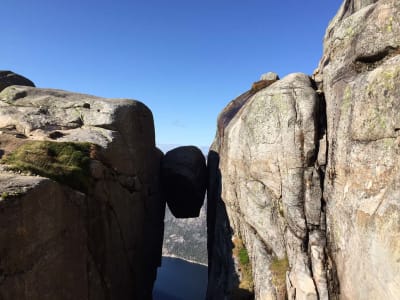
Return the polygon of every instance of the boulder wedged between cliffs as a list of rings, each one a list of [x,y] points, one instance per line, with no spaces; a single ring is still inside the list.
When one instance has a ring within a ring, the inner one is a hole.
[[[163,195],[173,215],[178,218],[189,218],[198,217],[203,204],[206,191],[207,169],[204,155],[199,148],[192,146],[183,146],[171,150],[166,153],[162,160],[161,171],[161,178]]]

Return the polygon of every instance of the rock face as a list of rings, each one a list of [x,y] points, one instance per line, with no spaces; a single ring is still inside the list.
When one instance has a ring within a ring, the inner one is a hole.
[[[327,204],[327,222],[329,258],[335,264],[340,287],[336,291],[341,299],[398,299],[400,292],[400,197],[399,161],[400,130],[400,1],[381,0],[379,1],[346,1],[328,28],[324,44],[324,55],[319,67],[319,77],[322,81],[326,100],[328,143],[326,178],[324,182],[324,197]]]
[[[400,90],[400,3],[394,0],[362,1],[346,0],[327,29],[324,44],[324,54],[312,80],[304,74],[292,74],[261,89],[252,89],[230,103],[219,116],[217,135],[209,155],[208,219],[209,275],[208,299],[233,298],[243,277],[236,258],[232,256],[232,239],[242,239],[246,248],[252,265],[255,299],[356,299],[397,299],[400,292],[400,201],[399,161],[400,133],[399,97]]]
[[[262,74],[260,78],[260,80],[265,80],[274,81],[279,80],[279,77],[277,73],[273,72],[269,72]]]
[[[12,85],[16,85],[29,86],[33,87],[35,86],[33,82],[26,78],[10,71],[0,71],[0,92],[7,87]]]
[[[206,189],[207,170],[204,156],[199,148],[192,146],[182,146],[169,151],[165,155],[162,160],[161,175],[163,190],[163,194],[170,209],[173,215],[178,218],[191,218],[199,216],[201,206],[203,205]]]
[[[251,258],[256,299],[284,299],[285,276],[287,276],[288,289],[300,299],[317,299],[317,294],[327,294],[326,274],[318,275],[312,271],[312,267],[318,268],[325,262],[317,257],[311,267],[309,263],[313,246],[318,251],[324,248],[323,229],[321,225],[321,190],[317,157],[319,138],[324,132],[318,127],[319,122],[321,103],[309,77],[303,74],[292,74],[260,91],[247,100],[225,128],[223,138],[217,138],[212,148],[215,152],[214,157],[210,156],[210,160],[219,158],[218,167],[221,173],[222,183],[219,198],[218,191],[219,180],[210,183],[209,202],[214,202],[221,209],[225,206],[233,236],[238,237],[243,240]],[[274,276],[272,266],[273,262],[289,260],[289,268]],[[215,226],[214,231],[214,242],[220,231],[228,230]],[[309,249],[307,243],[312,235],[313,242]],[[215,162],[209,161],[210,169],[216,166]],[[210,291],[209,298],[214,300],[214,292]],[[224,205],[218,204],[223,199]],[[212,269],[215,264],[210,262]],[[318,287],[313,283],[318,281]],[[217,211],[216,214],[225,214]],[[235,280],[226,278],[231,282]]]
[[[161,257],[165,203],[160,196],[159,179],[162,153],[155,147],[153,118],[149,109],[139,101],[106,99],[56,90],[37,89],[29,87],[11,86],[0,92],[0,154],[7,163],[15,151],[29,145],[57,145],[61,147],[61,155],[50,148],[42,154],[32,150],[22,151],[24,165],[12,166],[17,169],[35,165],[39,173],[59,168],[68,169],[69,165],[55,165],[62,154],[62,145],[80,142],[92,143],[87,156],[89,177],[83,193],[65,183],[13,171],[6,171],[4,163],[0,168],[0,299],[150,299],[152,286]],[[49,160],[41,170],[37,162],[41,155],[47,155]],[[75,154],[68,157],[73,160]]]

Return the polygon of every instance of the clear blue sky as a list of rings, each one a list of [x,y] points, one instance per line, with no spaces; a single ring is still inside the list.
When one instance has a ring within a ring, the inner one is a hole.
[[[229,101],[248,89],[264,72],[275,71],[281,76],[294,72],[312,73],[322,53],[322,42],[327,24],[337,11],[342,1],[298,0],[267,1],[255,0],[106,0],[1,0],[1,28],[0,69],[14,71],[28,77],[39,87],[56,88],[108,97],[129,98],[142,101],[153,111],[156,129],[156,139],[158,143],[210,145],[215,133],[217,115]]]

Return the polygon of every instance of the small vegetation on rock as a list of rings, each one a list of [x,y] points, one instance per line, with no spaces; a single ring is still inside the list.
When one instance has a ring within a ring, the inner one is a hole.
[[[75,189],[85,192],[87,191],[90,183],[90,152],[93,146],[89,143],[54,142],[46,141],[32,141],[24,144],[14,151],[4,156],[0,162],[7,164],[9,169],[15,171],[28,172],[52,179]]]
[[[249,258],[248,253],[246,249],[246,247],[245,249],[244,247],[240,249],[238,254],[240,263],[241,265],[245,265],[249,264]]]
[[[284,291],[286,288],[286,273],[289,267],[289,265],[287,257],[285,257],[281,259],[276,258],[272,260],[270,267],[270,269],[272,273],[272,280],[275,287],[278,291]]]
[[[233,240],[234,247],[233,251],[233,255],[237,258],[241,275],[239,287],[240,290],[245,291],[252,294],[254,290],[254,285],[251,265],[247,250],[243,242],[240,238],[236,237]],[[235,300],[236,299],[242,299],[236,296]]]

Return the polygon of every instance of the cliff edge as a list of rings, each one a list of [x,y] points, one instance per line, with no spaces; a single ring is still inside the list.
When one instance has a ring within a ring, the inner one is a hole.
[[[162,154],[155,146],[154,129],[152,113],[145,105],[137,101],[118,99],[107,99],[58,90],[42,89],[12,84],[0,92],[0,191],[0,299],[151,299],[152,287],[161,258],[165,204],[160,195],[160,165]]]

